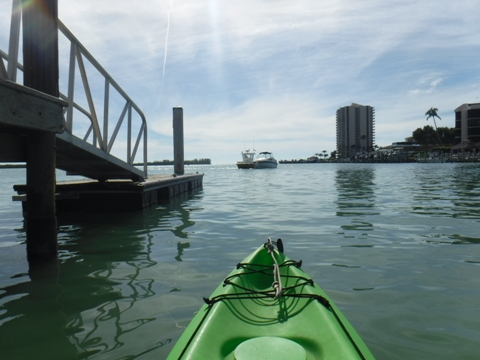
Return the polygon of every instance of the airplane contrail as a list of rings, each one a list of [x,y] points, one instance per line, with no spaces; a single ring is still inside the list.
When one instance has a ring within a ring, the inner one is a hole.
[[[173,10],[173,0],[170,0],[169,4],[170,4],[167,16],[167,25],[165,41],[165,46],[164,57],[162,75],[162,79],[160,93],[159,103],[161,103],[161,99],[162,95],[165,76],[168,48],[168,43],[170,28],[171,13]]]

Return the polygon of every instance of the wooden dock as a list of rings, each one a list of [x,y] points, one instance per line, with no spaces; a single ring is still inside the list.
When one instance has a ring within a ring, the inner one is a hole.
[[[184,175],[183,122],[183,108],[174,106],[174,175],[147,176],[147,123],[143,113],[110,76],[58,19],[58,0],[31,0],[27,7],[22,1],[14,1],[12,10],[9,51],[5,67],[3,52],[0,58],[0,162],[22,162],[26,164],[26,185],[13,185],[17,194],[13,200],[21,201],[25,220],[27,257],[29,262],[48,261],[58,254],[56,213],[73,211],[96,212],[131,211],[140,210],[161,201],[202,187],[203,174]],[[84,59],[100,74],[106,84],[103,97],[104,119],[102,127],[96,114],[94,98],[90,90]],[[70,65],[68,69],[68,95],[61,95],[59,89],[59,71],[58,38],[60,32],[71,42]],[[109,127],[108,116],[110,89],[114,89],[125,101],[120,117]],[[122,127],[127,133],[126,149],[128,154],[124,160],[114,157],[111,151],[118,133]],[[90,122],[90,128],[78,138],[73,132],[74,110],[86,116]],[[88,110],[82,108],[74,99],[75,80],[79,71],[88,104]],[[56,182],[56,169],[62,169],[69,175],[80,175],[91,180]],[[143,171],[134,165],[135,157],[139,148],[143,148]],[[21,43],[23,51],[23,66],[19,66],[18,51]],[[23,70],[23,86],[17,83],[17,70]],[[137,138],[132,123],[134,119],[140,120]]]
[[[64,181],[56,183],[55,200],[57,213],[66,212],[114,212],[137,211],[156,204],[163,200],[167,200],[180,194],[202,189],[203,183],[203,174],[186,174],[181,176],[169,175],[151,175],[143,182],[134,182],[130,180],[113,180],[102,182],[94,180]],[[14,201],[22,201],[24,212],[26,208],[26,185],[14,185],[14,189],[18,195],[12,197]]]

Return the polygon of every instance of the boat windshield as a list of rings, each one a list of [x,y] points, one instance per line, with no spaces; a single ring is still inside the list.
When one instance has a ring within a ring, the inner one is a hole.
[[[270,152],[261,152],[260,154],[259,152],[258,158],[264,158],[268,159],[273,158],[272,153]]]

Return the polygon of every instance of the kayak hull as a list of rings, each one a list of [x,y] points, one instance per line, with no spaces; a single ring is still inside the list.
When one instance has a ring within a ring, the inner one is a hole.
[[[284,345],[286,350],[290,346],[301,346],[306,356],[298,355],[306,359],[373,359],[372,355],[360,337],[340,311],[330,300],[325,292],[313,282],[299,266],[277,250],[272,253],[262,246],[245,259],[226,279],[226,284],[221,284],[198,312],[180,338],[167,359],[239,359],[249,346],[246,341],[268,337],[271,348],[261,345],[261,358],[266,358]],[[275,300],[272,288],[274,261],[278,263],[284,295]]]

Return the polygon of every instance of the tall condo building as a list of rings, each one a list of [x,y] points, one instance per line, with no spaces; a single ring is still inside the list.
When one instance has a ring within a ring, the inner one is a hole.
[[[375,135],[374,134],[375,112],[374,107],[360,105],[353,102],[350,106],[346,106],[338,109],[336,113],[336,127],[337,149],[337,156],[340,158],[349,158],[360,152],[372,151],[373,147]]]

